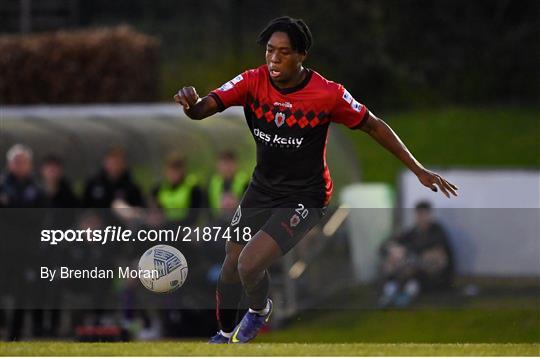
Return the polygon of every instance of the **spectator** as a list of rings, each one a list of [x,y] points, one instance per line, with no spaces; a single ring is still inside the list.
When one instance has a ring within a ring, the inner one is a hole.
[[[71,209],[79,206],[79,202],[74,193],[70,183],[64,175],[64,167],[61,159],[54,155],[48,155],[43,160],[40,169],[42,186],[44,191],[44,206],[48,208],[53,208],[56,210],[47,210],[45,214],[44,226],[59,229],[71,229],[78,211]],[[54,267],[65,260],[67,252],[65,248],[53,248],[46,246],[41,248],[44,253],[44,258],[50,267]],[[42,301],[53,307],[55,302],[59,302],[62,297],[62,293],[58,287],[52,288],[56,283],[48,283],[43,292]],[[50,320],[49,331],[45,333],[50,336],[58,336],[59,331],[60,313],[60,309],[54,309],[50,311]]]
[[[447,234],[441,225],[433,219],[431,203],[427,202],[419,202],[415,208],[416,220],[415,225],[409,230],[384,244],[381,250],[383,258],[382,265],[383,285],[382,294],[378,304],[384,307],[391,305],[401,307],[409,305],[419,294],[423,290],[433,290],[449,288],[452,282],[454,265],[452,252],[450,248]]]
[[[172,153],[166,158],[165,171],[165,178],[153,191],[153,197],[155,205],[163,210],[163,213],[167,221],[189,225],[193,224],[197,221],[200,209],[203,205],[203,194],[195,175],[186,173],[186,166],[184,157],[177,153]]]
[[[72,282],[64,283],[58,288],[62,290],[62,296],[77,308],[70,311],[71,331],[77,336],[77,327],[90,326],[100,326],[106,319],[107,315],[114,314],[113,310],[107,310],[113,300],[113,281],[107,280],[73,280]],[[65,256],[61,261],[64,266],[75,267],[83,269],[90,269],[98,265],[103,268],[110,268],[116,266],[118,258],[122,256],[122,252],[115,246],[111,246],[105,249],[85,240],[75,245],[67,245]],[[75,229],[84,230],[104,230],[109,224],[98,211],[86,210],[79,217],[74,225]]]
[[[2,226],[3,244],[0,253],[2,259],[7,266],[16,265],[17,269],[11,272],[10,279],[3,282],[3,290],[12,295],[16,305],[12,313],[8,335],[8,340],[19,340],[22,335],[26,311],[31,314],[32,326],[32,332],[35,337],[40,337],[43,333],[43,311],[38,309],[32,310],[20,309],[26,305],[34,303],[33,298],[30,294],[30,288],[36,290],[36,274],[35,263],[37,258],[41,258],[39,250],[28,250],[35,237],[41,222],[41,212],[37,210],[4,210],[2,214]],[[44,195],[33,175],[33,154],[31,149],[21,144],[16,144],[7,151],[7,172],[0,180],[0,207],[11,208],[23,208],[32,209],[42,207],[44,200]]]
[[[144,205],[142,195],[139,188],[132,179],[126,164],[124,149],[116,147],[108,151],[105,156],[103,162],[103,167],[96,176],[92,178],[87,182],[84,194],[84,205],[88,208],[111,208],[114,202],[121,202],[122,206],[141,207]]]
[[[236,156],[233,152],[225,151],[220,154],[217,164],[217,173],[211,178],[208,191],[209,201],[209,205],[214,219],[220,217],[222,209],[227,209],[231,207],[236,208],[249,182],[249,176],[243,172],[238,170],[238,165]]]
[[[33,169],[33,154],[31,149],[21,144],[16,144],[7,151],[7,172],[4,178],[0,179],[0,207],[19,208],[31,208],[42,207],[44,200],[44,196],[42,191],[37,182],[33,177],[32,173]]]
[[[41,171],[42,185],[45,192],[45,206],[49,208],[71,208],[78,207],[78,201],[73,191],[70,183],[64,175],[64,169],[63,164],[60,158],[53,155],[49,155],[44,158],[41,167]]]

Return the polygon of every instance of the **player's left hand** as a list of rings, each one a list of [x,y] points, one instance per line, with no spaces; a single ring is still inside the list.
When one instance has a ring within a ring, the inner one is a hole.
[[[450,198],[450,193],[454,196],[458,196],[457,191],[458,191],[458,187],[448,181],[444,178],[438,174],[426,169],[424,169],[420,172],[416,174],[420,182],[425,186],[436,192],[440,189],[444,195],[448,198]]]

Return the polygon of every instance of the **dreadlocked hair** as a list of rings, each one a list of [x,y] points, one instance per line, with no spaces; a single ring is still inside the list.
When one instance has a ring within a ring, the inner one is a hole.
[[[301,19],[295,19],[288,16],[284,16],[271,20],[270,23],[262,31],[259,35],[257,41],[259,45],[265,46],[274,32],[282,32],[287,33],[294,51],[302,53],[307,53],[311,46],[313,41],[311,32],[305,22]]]

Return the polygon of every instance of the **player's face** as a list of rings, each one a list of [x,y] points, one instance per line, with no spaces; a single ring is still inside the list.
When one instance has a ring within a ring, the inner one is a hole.
[[[297,79],[301,73],[302,65],[306,55],[293,50],[290,40],[287,34],[283,32],[274,32],[268,41],[266,48],[266,62],[268,66],[272,80],[277,84],[281,86],[286,87]]]

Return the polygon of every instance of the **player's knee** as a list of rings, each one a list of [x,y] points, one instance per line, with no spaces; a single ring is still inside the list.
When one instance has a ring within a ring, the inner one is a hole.
[[[253,281],[257,279],[261,271],[260,269],[254,260],[247,257],[242,254],[239,258],[237,267],[238,273],[240,277],[243,282],[249,282]]]
[[[239,276],[238,269],[238,257],[232,257],[228,255],[227,255],[223,263],[221,273],[221,279],[225,282],[238,282],[240,278]]]

